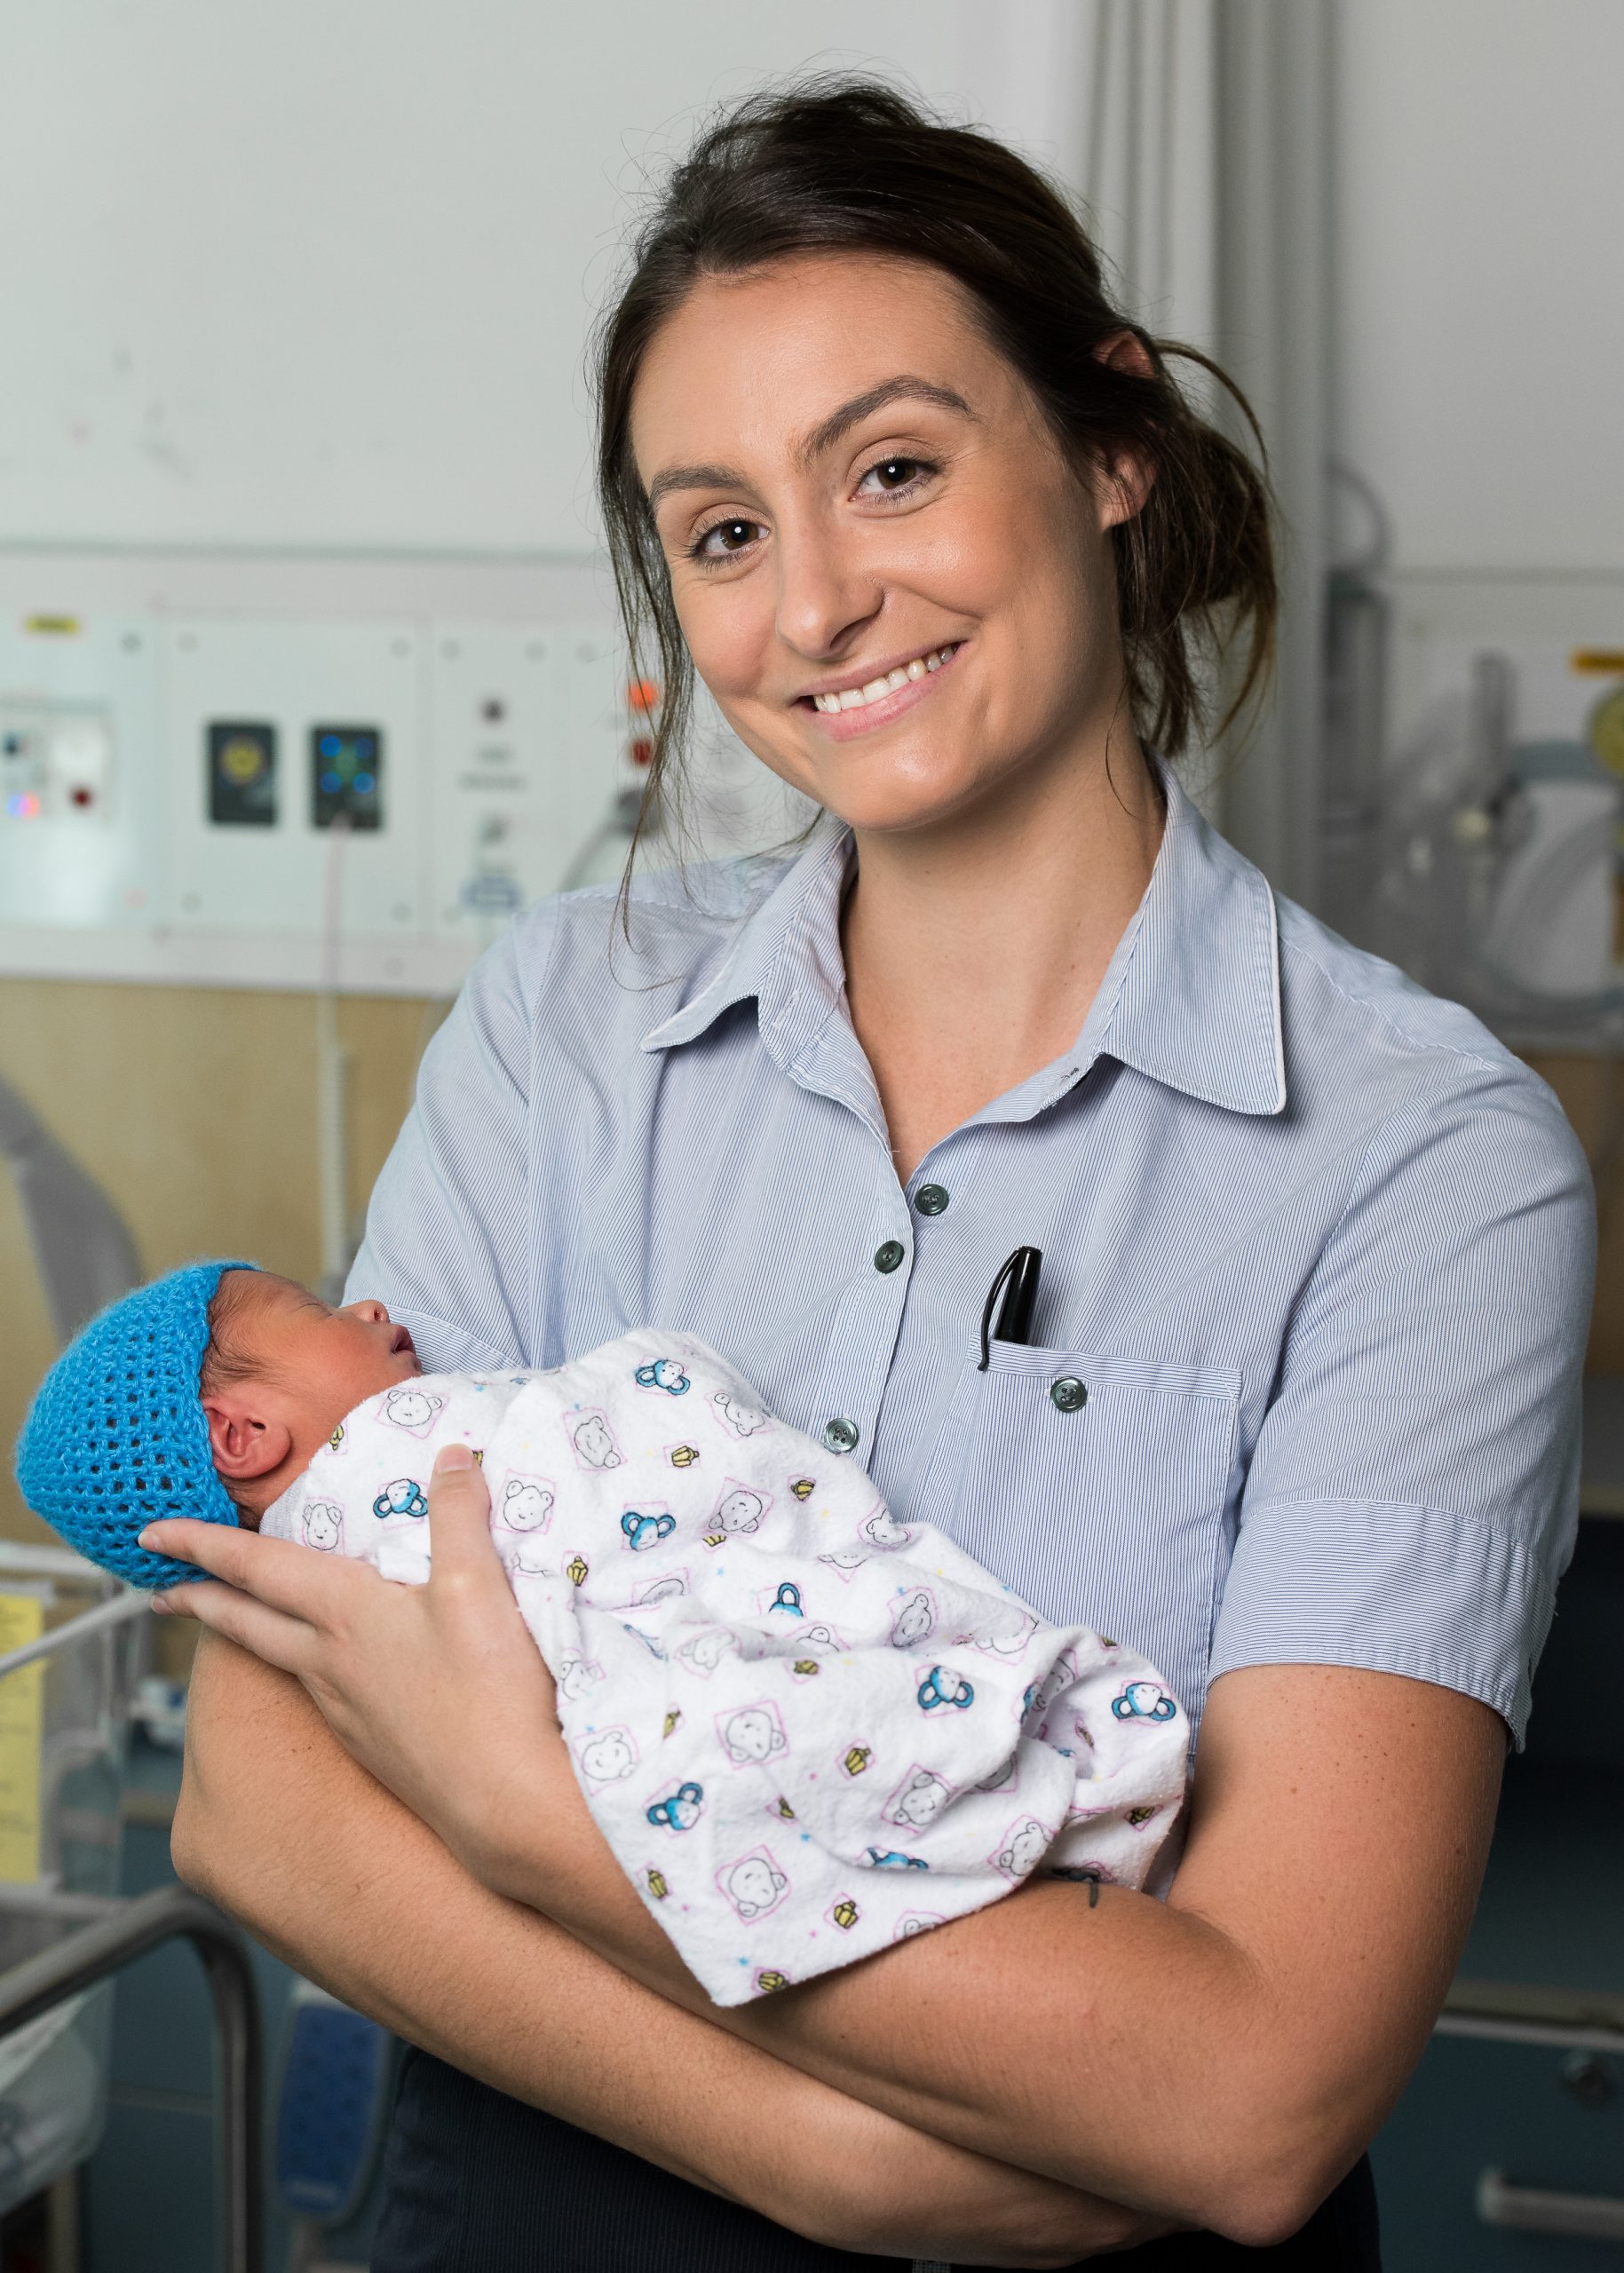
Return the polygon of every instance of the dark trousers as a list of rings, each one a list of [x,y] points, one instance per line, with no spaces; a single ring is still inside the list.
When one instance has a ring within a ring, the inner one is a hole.
[[[384,2202],[370,2273],[908,2273],[909,2261],[849,2253],[808,2242],[755,2213],[712,2196],[613,2145],[488,2088],[430,2056],[410,2049],[405,2058],[386,2159]],[[1270,2273],[1380,2273],[1376,2210],[1369,2165],[1363,2159],[1295,2238],[1270,2251],[1248,2251],[1212,2235],[1181,2235],[1095,2262],[1155,2273],[1214,2273],[1275,2259]]]

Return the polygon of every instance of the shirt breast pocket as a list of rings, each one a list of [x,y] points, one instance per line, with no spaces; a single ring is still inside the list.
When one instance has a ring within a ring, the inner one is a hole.
[[[967,1364],[918,1514],[938,1525],[1052,1622],[1087,1625],[1146,1654],[1189,1709],[1198,1713],[1204,1688],[1236,1441],[1241,1378],[1239,1372],[994,1342],[987,1372]]]

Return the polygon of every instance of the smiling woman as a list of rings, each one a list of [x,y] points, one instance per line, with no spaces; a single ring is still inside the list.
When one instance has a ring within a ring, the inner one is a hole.
[[[1046,677],[1093,664],[1091,693],[1125,701],[1124,728],[1175,756],[1203,725],[1222,656],[1229,718],[1262,689],[1272,650],[1275,593],[1266,488],[1256,466],[1185,400],[1168,367],[1182,357],[1230,385],[1203,356],[1133,327],[1110,303],[1097,256],[1064,198],[1019,158],[985,137],[927,126],[891,91],[865,87],[747,102],[695,147],[636,244],[632,275],[598,338],[599,484],[623,612],[635,643],[668,691],[653,761],[650,798],[685,735],[695,669],[757,754],[818,798],[828,786],[810,737],[797,748],[781,733],[785,706],[876,714],[821,731],[838,744],[906,713],[898,669],[917,687],[931,654],[955,651],[972,626],[1021,641],[1030,711],[1042,708]],[[891,574],[921,602],[915,641],[860,660],[870,676],[775,672],[753,686],[749,633],[762,608],[733,592],[739,577],[774,580],[773,536],[832,541],[836,516],[867,535],[840,534],[849,574]],[[1006,605],[1057,545],[1086,592],[1029,591],[1024,612]],[[830,322],[845,366],[866,382],[831,406]],[[1108,545],[1065,544],[1087,517],[1110,534]],[[855,136],[866,162],[842,169],[836,153]],[[1091,657],[1075,653],[1081,623],[1096,629]],[[911,363],[897,351],[906,337],[924,352]]]
[[[349,1293],[404,1321],[430,1370],[551,1367],[637,1325],[685,1331],[721,1350],[759,1393],[748,1430],[788,1421],[867,1477],[897,1523],[932,1519],[1044,1617],[1101,1628],[1161,1666],[1200,1729],[1190,1838],[1167,1898],[1044,1871],[1042,1826],[1013,1811],[1000,1853],[1032,1873],[1007,1901],[947,1924],[929,1912],[870,1959],[724,2009],[677,1960],[660,1905],[685,1899],[680,1819],[633,1886],[591,1827],[490,1540],[477,1469],[436,1478],[433,1576],[404,1590],[355,1565],[336,1610],[321,1556],[224,1526],[167,1525],[159,1544],[231,1582],[176,1588],[170,1607],[216,1628],[195,1675],[177,1860],[297,1965],[409,2038],[374,2273],[806,2273],[912,2260],[1058,2268],[1116,2250],[1147,2269],[1250,2263],[1368,2273],[1379,2261],[1366,2148],[1424,2044],[1472,1911],[1508,1738],[1517,1743],[1576,1514],[1576,1406],[1594,1239],[1585,1165],[1550,1094],[1466,1013],[1420,993],[1283,899],[1200,818],[1170,764],[1210,714],[1263,686],[1274,601],[1264,478],[1179,392],[1161,346],[1110,307],[1093,248],[1063,197],[1014,154],[865,81],[753,98],[700,140],[658,201],[599,338],[601,496],[633,654],[667,685],[652,792],[680,755],[695,675],[761,762],[825,808],[797,854],[560,897],[521,917],[482,961],[425,1058],[416,1105],[376,1189]],[[1029,1341],[979,1342],[985,1293],[1016,1246],[1044,1254]],[[854,1729],[804,1763],[808,1777],[908,1776]],[[867,1849],[828,1927],[862,1908],[866,1872],[923,1858]],[[977,1682],[921,1680],[918,1710],[973,1708]],[[786,1884],[797,1865],[780,1793],[772,1826]]]

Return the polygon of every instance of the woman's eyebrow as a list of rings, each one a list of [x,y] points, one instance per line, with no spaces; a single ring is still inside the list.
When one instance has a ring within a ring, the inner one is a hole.
[[[792,447],[792,455],[799,470],[806,470],[817,457],[834,446],[852,425],[893,400],[907,398],[922,400],[975,420],[978,415],[955,389],[915,376],[904,374],[882,381],[839,407]]]
[[[791,459],[804,471],[858,422],[894,400],[908,398],[923,400],[977,420],[978,415],[957,390],[913,375],[900,374],[882,381],[844,403],[792,446]],[[648,507],[652,513],[667,494],[678,489],[707,487],[744,487],[747,479],[734,469],[718,464],[692,464],[669,467],[654,477],[648,487]]]

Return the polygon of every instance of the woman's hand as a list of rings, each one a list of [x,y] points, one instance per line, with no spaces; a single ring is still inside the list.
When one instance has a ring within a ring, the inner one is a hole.
[[[371,1566],[229,1526],[180,1518],[149,1526],[141,1538],[153,1550],[192,1563],[213,1580],[184,1585],[154,1599],[160,1613],[190,1617],[300,1680],[348,1752],[461,1856],[478,1856],[495,1827],[538,1825],[564,1789],[578,1797],[558,1726],[553,1681],[522,1620],[489,1532],[487,1487],[465,1447],[456,1445],[439,1453],[429,1496],[432,1572],[424,1586],[388,1581]]]

